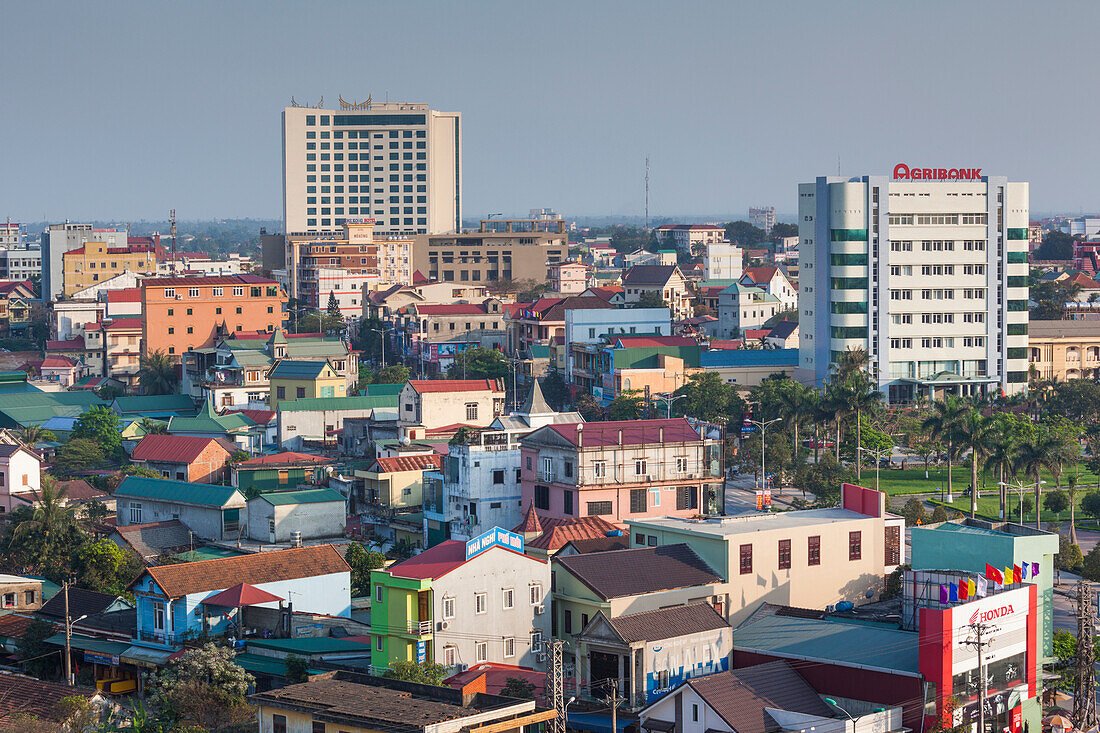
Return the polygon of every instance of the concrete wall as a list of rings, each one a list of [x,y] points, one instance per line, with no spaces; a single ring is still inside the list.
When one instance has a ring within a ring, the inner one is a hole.
[[[205,507],[137,498],[119,497],[117,512],[119,526],[178,519],[190,528],[198,537],[205,539],[233,541],[237,539],[237,532],[223,533],[222,507]],[[225,508],[239,508],[239,521],[242,525],[246,523],[247,517],[245,502],[242,500],[230,502]],[[131,522],[131,504],[137,504],[141,506],[140,522]]]
[[[277,411],[278,441],[280,446],[293,450],[301,447],[303,440],[320,440],[324,438],[328,425],[337,431],[342,430],[343,420],[348,417],[369,417],[373,411],[372,409],[357,409],[355,410],[308,411],[287,411],[281,410]]]
[[[265,542],[285,543],[291,541],[293,531],[301,531],[303,540],[319,539],[343,536],[346,524],[345,502],[323,502],[289,505],[272,505],[262,498],[256,498],[248,501],[248,535],[255,540]],[[270,521],[275,521],[275,533],[273,538],[270,532]]]
[[[40,488],[40,478],[41,472],[39,460],[24,451],[17,451],[7,459],[0,459],[0,481],[4,494],[0,499],[0,506],[6,512],[11,512],[14,507],[24,505],[22,501],[12,502],[12,496],[19,494],[25,495],[29,494],[36,495]]]

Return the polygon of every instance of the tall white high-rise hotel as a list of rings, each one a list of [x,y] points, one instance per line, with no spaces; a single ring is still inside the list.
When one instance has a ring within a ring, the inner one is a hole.
[[[445,233],[461,229],[461,114],[431,110],[427,104],[369,101],[360,109],[333,110],[292,106],[283,110],[284,223],[288,234],[336,232],[346,220],[374,219],[376,236]]]
[[[981,174],[981,169],[917,168],[899,163],[892,176],[824,177],[799,186],[800,250],[800,380],[822,386],[840,352],[861,347],[869,353],[872,372],[891,403],[909,401],[921,395],[1015,393],[1027,388],[1029,184]]]

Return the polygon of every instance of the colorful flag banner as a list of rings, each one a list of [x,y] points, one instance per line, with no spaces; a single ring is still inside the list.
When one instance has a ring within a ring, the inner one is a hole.
[[[987,596],[988,588],[988,579],[980,577],[977,580],[977,595],[979,598],[983,598]]]
[[[1006,566],[1004,576],[1004,584],[1007,585],[1011,584],[1016,581],[1014,581],[1014,571],[1012,566]]]
[[[1021,569],[1020,565],[1013,565],[1013,577],[1014,583],[1022,583],[1023,581]]]
[[[954,583],[948,584],[950,602],[959,602],[958,590],[958,586]]]
[[[1039,575],[1039,563],[1034,561],[1031,565],[1031,573],[1033,579]]]
[[[987,563],[985,575],[986,579],[998,584],[1003,583],[1003,576],[1000,570]]]
[[[971,577],[968,581],[968,592],[967,594],[969,598],[977,598],[977,588],[975,580]]]
[[[1026,581],[1028,577],[1029,563],[1025,562],[1021,566],[1022,573],[1021,574],[1021,579]]]
[[[940,596],[940,604],[947,604],[949,601],[949,592],[947,586],[942,584],[939,586]]]

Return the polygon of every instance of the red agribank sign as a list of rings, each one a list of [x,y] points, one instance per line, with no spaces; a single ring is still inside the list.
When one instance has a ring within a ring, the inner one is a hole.
[[[927,168],[911,167],[902,163],[895,165],[893,173],[893,180],[980,180],[982,176],[982,168],[954,168],[950,169],[940,168]]]

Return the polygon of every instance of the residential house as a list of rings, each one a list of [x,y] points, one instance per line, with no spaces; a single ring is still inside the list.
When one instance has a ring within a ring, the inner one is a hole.
[[[363,494],[359,500],[391,509],[404,509],[421,506],[423,502],[424,476],[425,471],[439,470],[442,456],[436,453],[405,456],[376,458],[366,471],[355,471],[356,476],[363,479]]]
[[[550,265],[549,270],[550,277],[548,278],[549,292],[564,294],[580,294],[587,288],[587,266],[582,263],[573,261],[568,261]]]
[[[302,361],[285,359],[276,361],[268,374],[270,389],[269,406],[277,411],[279,403],[285,400],[308,398],[341,398],[346,396],[346,383],[344,377],[338,374],[327,361]]]
[[[12,280],[10,281],[0,281],[0,334],[7,334],[24,331],[30,325],[31,303],[38,298],[30,281]]]
[[[682,661],[686,672],[666,693],[658,697],[639,713],[642,730],[674,730],[678,719],[684,733],[704,733],[709,730],[725,733],[777,733],[781,731],[809,730],[836,733],[849,730],[849,718],[841,718],[788,661],[777,661],[709,675],[693,675],[691,660],[685,657]],[[852,719],[851,728],[855,730],[871,729],[869,717],[888,716],[887,710]],[[896,721],[873,729],[896,732],[901,727],[900,709],[894,708]]]
[[[368,418],[378,411],[393,415],[395,420],[398,400],[396,395],[385,395],[323,398],[305,398],[285,401],[278,405],[277,415],[278,435],[277,442],[280,447],[290,450],[299,450],[305,445],[327,446],[336,444],[341,436],[345,418]]]
[[[453,668],[496,662],[543,669],[546,659],[542,642],[551,636],[550,617],[544,596],[550,591],[551,576],[549,563],[523,554],[523,537],[496,527],[467,542],[449,540],[386,569],[371,571],[371,585],[373,590],[372,627],[378,629],[371,666],[380,671],[399,661],[431,661]]]
[[[576,412],[558,413],[547,404],[538,382],[534,380],[523,405],[511,414],[496,418],[488,428],[468,436],[467,440],[450,445],[438,473],[426,473],[424,482],[440,481],[441,511],[437,516],[429,507],[433,489],[427,489],[424,496],[425,511],[430,533],[435,527],[432,523],[445,523],[446,531],[442,536],[465,540],[481,534],[493,527],[514,527],[522,517],[521,491],[520,458],[520,439],[535,429],[551,424],[580,422],[584,419]]]
[[[109,513],[113,513],[115,508],[115,501],[112,495],[95,488],[83,479],[73,479],[65,481],[55,481],[55,488],[64,491],[63,504],[67,507],[82,507],[93,502],[103,503]]]
[[[72,386],[84,376],[84,368],[83,363],[63,356],[53,356],[47,355],[41,362],[38,367],[40,378],[49,382],[54,382],[66,389]]]
[[[250,418],[239,412],[226,412],[219,415],[209,402],[205,402],[195,417],[177,416],[169,418],[168,429],[169,434],[205,437],[215,437],[224,439],[241,449],[254,454],[260,452],[267,426],[259,426]]]
[[[581,686],[594,698],[612,686],[627,697],[626,708],[635,710],[655,701],[672,687],[691,677],[716,674],[728,670],[731,662],[733,631],[723,616],[705,602],[609,617],[601,609],[575,637]]]
[[[552,635],[567,642],[568,655],[575,660],[579,648],[575,639],[601,611],[608,618],[613,620],[625,615],[696,603],[710,603],[724,616],[725,595],[722,591],[723,579],[716,570],[685,544],[555,557],[552,562],[554,582]]]
[[[64,295],[70,296],[83,289],[126,271],[138,273],[156,273],[157,254],[155,246],[146,244],[128,244],[124,246],[112,246],[106,241],[85,241],[81,247],[64,252],[62,258]]]
[[[104,372],[104,356],[102,349],[86,348],[86,340],[83,332],[80,336],[67,340],[47,340],[45,344],[45,352],[46,358],[52,357],[65,359],[78,363],[81,367],[80,371],[84,376],[76,381],[70,388],[82,388],[90,379],[96,379],[101,383]],[[97,339],[93,338],[89,340],[93,342]]]
[[[623,285],[626,305],[631,305],[640,302],[643,295],[650,293],[656,294],[671,311],[673,320],[681,320],[693,316],[692,299],[685,280],[678,266],[672,265],[638,265],[630,268],[623,276]]]
[[[765,344],[767,348],[774,349],[798,349],[799,335],[798,325],[797,321],[792,321],[782,320],[775,324],[768,333],[765,339]]]
[[[236,541],[244,532],[245,497],[234,487],[132,476],[128,476],[123,480],[114,494],[117,504],[117,524],[121,526],[174,519],[179,519],[201,538],[218,541]]]
[[[508,317],[508,353],[520,353],[535,344],[548,345],[552,342],[559,344],[564,343],[566,312],[572,310],[613,310],[617,313],[623,313],[606,299],[592,295],[580,295],[563,297],[544,297],[530,304],[517,304]]]
[[[113,529],[106,539],[116,545],[137,555],[146,565],[155,564],[159,558],[189,551],[202,541],[179,519],[124,525],[120,524]]]
[[[526,553],[549,560],[571,543],[611,540],[616,549],[624,549],[630,545],[622,529],[598,516],[572,517],[551,517],[541,518],[531,505],[527,510],[522,521],[513,531],[524,536]]]
[[[844,483],[842,507],[804,510],[773,514],[753,514],[703,518],[641,518],[626,522],[633,548],[688,545],[725,579],[715,592],[726,598],[724,614],[734,627],[765,602],[807,608],[823,608],[843,601],[866,602],[882,593],[885,577],[904,562],[904,520],[885,512],[885,494]]]
[[[743,251],[739,245],[726,241],[717,241],[706,244],[703,250],[703,278],[708,281],[717,280],[737,280],[743,275]]]
[[[85,701],[100,715],[104,716],[116,706],[97,689],[81,686],[72,686],[59,682],[46,681],[22,674],[8,672],[0,676],[0,722],[0,728],[13,733],[35,730],[64,730],[72,713],[71,702],[75,697]],[[19,716],[26,716],[22,721]]]
[[[244,592],[263,599],[245,604],[260,609],[280,609],[291,603],[295,611],[350,617],[351,609],[350,581],[351,569],[333,545],[310,546],[147,568],[130,586],[135,596],[137,611],[137,633],[140,640],[175,645],[204,633],[218,635],[247,626],[247,609],[242,617],[227,612],[236,608]],[[234,599],[218,598],[223,592],[244,583]]]
[[[730,339],[741,337],[744,331],[761,327],[782,309],[782,304],[777,297],[758,287],[735,283],[723,289],[719,295],[717,321],[709,325],[712,335],[719,338]]]
[[[15,612],[32,612],[40,609],[44,601],[42,593],[42,579],[6,574],[0,574],[0,612],[7,614]]]
[[[310,489],[263,492],[247,501],[249,537],[260,542],[278,543],[312,541],[343,536],[347,520],[346,499],[341,493],[330,488],[319,487]]]
[[[605,285],[589,287],[580,294],[583,297],[597,297],[617,307],[622,307],[625,303],[625,295],[621,285]]]
[[[742,285],[759,288],[779,300],[782,310],[789,310],[798,311],[798,292],[780,267],[772,266],[766,267],[749,267],[745,269],[739,280]]]
[[[671,224],[658,227],[656,231],[656,236],[661,244],[674,246],[681,251],[695,254],[706,246],[724,241],[726,237],[725,229],[721,226],[705,224]]]
[[[161,419],[167,419],[176,416],[193,417],[196,413],[195,402],[188,396],[180,394],[162,395],[124,396],[115,398],[110,405],[112,410],[124,421],[144,418]]]
[[[401,391],[399,398],[400,408],[398,422],[401,426],[422,426],[429,429],[458,424],[476,426],[487,425],[504,413],[505,391],[503,380],[479,379],[464,380],[410,380]]]
[[[84,327],[85,337],[85,349],[90,352],[103,352],[105,360],[104,375],[120,381],[129,388],[133,388],[137,383],[137,375],[140,368],[140,358],[143,351],[143,341],[142,318],[119,318],[117,319],[104,319],[98,323],[89,323]]]
[[[143,437],[131,453],[131,462],[155,471],[167,478],[196,483],[222,483],[228,476],[227,462],[237,449],[235,445],[222,438],[161,434],[151,434]]]
[[[301,484],[317,484],[335,464],[333,459],[317,455],[294,452],[282,452],[255,457],[251,459],[229,464],[230,484],[238,489],[248,498],[264,492],[294,489]]]
[[[650,516],[691,516],[722,513],[724,502],[720,447],[717,441],[703,437],[685,418],[591,423],[556,424],[542,427],[521,439],[522,502],[532,505],[546,517],[601,516],[618,525],[630,518]]]
[[[295,733],[330,729],[348,733],[368,733],[385,729],[388,733],[451,733],[488,728],[494,733],[522,733],[528,725],[533,727],[556,716],[552,710],[535,712],[535,701],[487,694],[483,691],[466,691],[432,685],[406,682],[342,671],[336,671],[310,677],[309,681],[255,694],[249,698],[258,709],[259,733]]]
[[[505,313],[502,301],[497,298],[489,298],[477,303],[423,304],[410,305],[403,320],[405,329],[410,336],[412,353],[417,355],[419,360],[430,362],[440,371],[445,370],[453,361],[453,356],[464,348],[473,347],[503,349],[507,340],[506,335]],[[449,358],[444,359],[439,344],[445,343],[463,347],[446,352]],[[432,359],[430,344],[436,344],[435,351],[440,358]]]
[[[629,540],[624,534],[618,535],[577,539],[571,539],[559,548],[555,553],[564,557],[572,555],[611,551],[629,548]]]
[[[752,387],[777,374],[786,374],[792,378],[798,365],[799,352],[798,348],[788,349],[712,349],[699,352],[699,363],[703,370],[717,372],[724,383],[737,385],[739,387]],[[714,346],[716,342],[712,341],[710,345]]]
[[[609,311],[597,309],[570,309],[565,312],[564,338],[560,340],[566,355],[564,367],[560,369],[567,382],[572,382],[574,366],[582,370],[589,379],[596,371],[592,362],[599,358],[599,353],[608,340],[616,335],[661,336],[672,336],[671,316],[667,307],[655,308],[634,308]]]
[[[36,500],[40,489],[41,459],[36,453],[20,444],[0,444],[0,512],[9,513],[19,506],[33,505]]]
[[[132,609],[133,605],[120,595],[76,587],[68,587],[67,612],[70,619]],[[47,619],[64,621],[66,617],[66,592],[58,592],[43,603],[37,612],[38,615]]]
[[[398,313],[413,305],[422,304],[450,304],[462,302],[479,302],[487,297],[487,289],[483,284],[447,282],[429,280],[418,271],[413,274],[414,283],[410,284],[396,284],[384,289],[373,291],[364,300],[364,317],[376,317],[386,321],[394,321]]]

